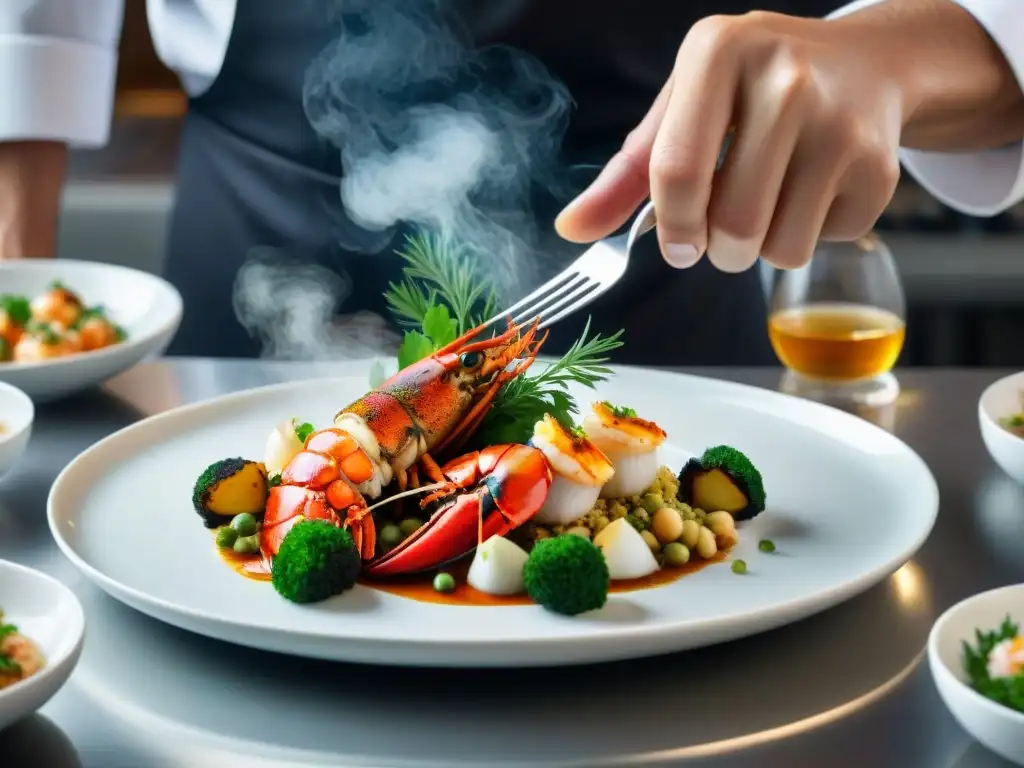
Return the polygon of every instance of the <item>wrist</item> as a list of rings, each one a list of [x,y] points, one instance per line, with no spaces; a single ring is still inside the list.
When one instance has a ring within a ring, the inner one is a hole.
[[[953,0],[886,0],[830,21],[845,47],[861,64],[874,68],[875,81],[890,86],[899,100],[903,147],[944,151],[967,151],[1000,146],[1021,137],[1024,104],[1019,84],[1000,47],[970,12]]]
[[[23,258],[45,258],[55,256],[61,194],[67,164],[67,150],[64,144],[53,142],[0,142],[0,260]]]

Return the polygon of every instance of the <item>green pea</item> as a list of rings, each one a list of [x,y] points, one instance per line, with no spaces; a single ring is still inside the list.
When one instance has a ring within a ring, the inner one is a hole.
[[[678,567],[684,565],[689,561],[690,555],[689,549],[683,544],[676,542],[670,542],[664,546],[663,551],[666,562],[671,566]]]
[[[443,572],[439,572],[435,577],[433,581],[433,588],[437,591],[443,593],[448,593],[453,592],[456,586],[454,578],[449,573]]]
[[[406,518],[400,522],[399,527],[403,537],[408,537],[422,526],[423,522],[415,518]]]
[[[772,541],[767,539],[764,539],[759,542],[759,549],[763,552],[770,553],[775,551],[776,547]]]
[[[216,536],[216,543],[219,548],[229,548],[233,546],[238,537],[237,531],[229,526],[225,526],[218,529]]]
[[[744,560],[735,560],[732,564],[731,568],[733,573],[740,575],[747,573],[747,566]]]
[[[665,505],[663,497],[660,493],[647,493],[640,499],[640,504],[643,509],[650,514],[654,514],[659,509]]]
[[[379,538],[383,546],[388,549],[392,548],[401,542],[404,537],[400,527],[394,524],[386,524],[380,530]]]
[[[239,537],[247,537],[257,533],[259,526],[254,516],[248,513],[242,513],[233,518],[230,525],[236,532]]]
[[[258,534],[254,534],[249,536],[238,537],[234,543],[233,548],[236,553],[243,554],[256,554],[260,551]]]

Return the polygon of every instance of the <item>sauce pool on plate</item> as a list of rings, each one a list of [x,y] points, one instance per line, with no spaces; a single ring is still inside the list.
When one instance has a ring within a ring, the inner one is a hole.
[[[452,575],[456,583],[455,591],[447,593],[438,592],[433,587],[434,572],[386,582],[361,579],[357,582],[362,586],[420,602],[467,606],[493,606],[534,605],[533,601],[525,594],[507,596],[491,595],[475,589],[467,583],[466,579],[472,558],[468,557],[441,570]],[[724,561],[727,552],[720,551],[710,559],[695,558],[683,566],[662,568],[643,578],[611,582],[609,594],[629,592],[666,585],[701,570],[709,565]],[[219,555],[231,568],[244,577],[258,581],[270,581],[270,576],[259,555],[239,554],[228,548],[218,548]]]

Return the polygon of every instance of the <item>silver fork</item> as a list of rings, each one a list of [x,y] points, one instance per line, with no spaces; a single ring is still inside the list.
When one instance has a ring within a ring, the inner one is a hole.
[[[514,323],[519,324],[539,318],[538,328],[542,330],[592,302],[613,286],[625,272],[633,246],[638,238],[656,226],[654,203],[649,201],[636,217],[628,233],[597,241],[563,271],[512,306],[488,320],[485,327],[510,317]]]

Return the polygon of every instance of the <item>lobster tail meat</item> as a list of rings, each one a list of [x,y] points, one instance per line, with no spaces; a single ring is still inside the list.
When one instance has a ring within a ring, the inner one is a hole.
[[[504,535],[532,518],[545,502],[552,479],[550,467],[541,452],[529,446],[514,444],[492,446],[455,459],[440,469],[444,477],[456,487],[456,494],[441,498],[439,506],[426,523],[396,547],[365,566],[364,575],[373,578],[383,578],[429,570],[468,554],[481,542],[495,535]]]

